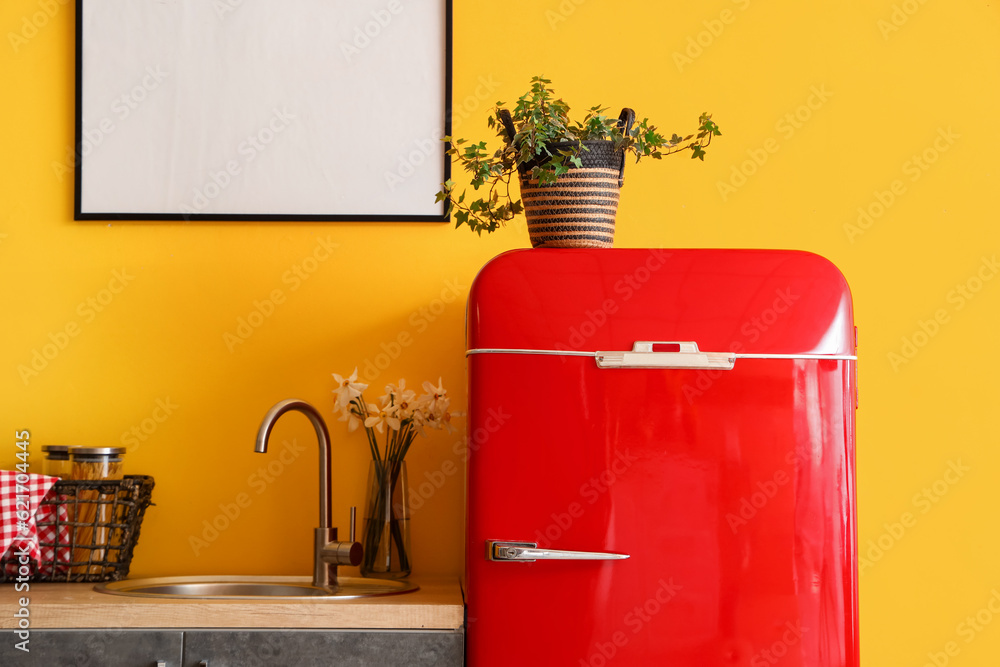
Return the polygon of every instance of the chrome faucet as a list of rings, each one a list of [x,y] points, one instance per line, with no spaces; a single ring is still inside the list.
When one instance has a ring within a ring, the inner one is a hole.
[[[330,460],[331,448],[327,427],[318,410],[307,402],[295,399],[287,399],[276,404],[267,412],[260,426],[256,439],[255,452],[266,453],[271,430],[279,417],[288,411],[299,411],[309,419],[315,429],[319,446],[319,527],[315,529],[313,585],[324,588],[337,587],[337,565],[360,565],[363,554],[363,546],[356,541],[356,507],[350,508],[350,541],[337,541],[337,528],[330,526],[332,505]]]

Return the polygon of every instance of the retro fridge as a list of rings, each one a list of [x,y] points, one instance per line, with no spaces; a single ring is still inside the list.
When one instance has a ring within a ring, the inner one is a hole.
[[[466,577],[468,665],[739,667],[859,667],[854,457],[856,394],[856,336],[849,287],[829,261],[805,252],[744,250],[534,249],[504,253],[483,268],[471,288],[468,307],[469,423]]]

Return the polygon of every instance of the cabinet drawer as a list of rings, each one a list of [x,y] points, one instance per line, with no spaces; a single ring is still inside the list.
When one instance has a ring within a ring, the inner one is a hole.
[[[182,660],[183,632],[178,630],[125,630],[83,629],[65,630],[52,629],[48,630],[31,630],[28,644],[29,652],[20,651],[14,645],[18,640],[13,632],[3,632],[5,641],[0,644],[0,665],[24,667],[157,667],[159,662],[165,663],[165,667],[180,667]]]
[[[185,630],[183,667],[201,667],[206,660],[208,667],[285,667],[289,665],[313,666],[336,665],[340,667],[461,667],[464,660],[464,632],[445,631],[266,630],[243,631],[201,630]]]

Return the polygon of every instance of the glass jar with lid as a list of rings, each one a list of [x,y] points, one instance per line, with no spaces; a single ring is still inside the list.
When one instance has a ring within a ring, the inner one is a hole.
[[[72,466],[71,479],[76,480],[112,480],[123,479],[123,467],[122,460],[127,448],[121,447],[75,447],[70,450]]]
[[[77,574],[100,575],[108,565],[104,560],[109,553],[106,547],[114,545],[110,525],[113,521],[115,495],[106,489],[99,490],[80,487],[76,492],[76,502],[73,511],[75,518],[73,537],[73,562],[79,564],[72,567],[72,572]],[[101,481],[122,480],[122,459],[126,449],[122,447],[74,447],[70,452],[72,467],[71,479],[78,481]]]
[[[70,459],[70,451],[74,447],[63,445],[44,445],[41,449],[45,456],[43,467],[43,472],[45,475],[58,477],[61,479],[66,480],[71,478],[72,466]]]

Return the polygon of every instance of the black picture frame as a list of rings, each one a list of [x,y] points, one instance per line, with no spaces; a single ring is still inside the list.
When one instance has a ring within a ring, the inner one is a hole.
[[[443,137],[451,134],[452,66],[452,0],[213,0],[76,0],[76,152],[74,220],[325,221],[445,222],[449,219],[434,194],[451,173]]]

